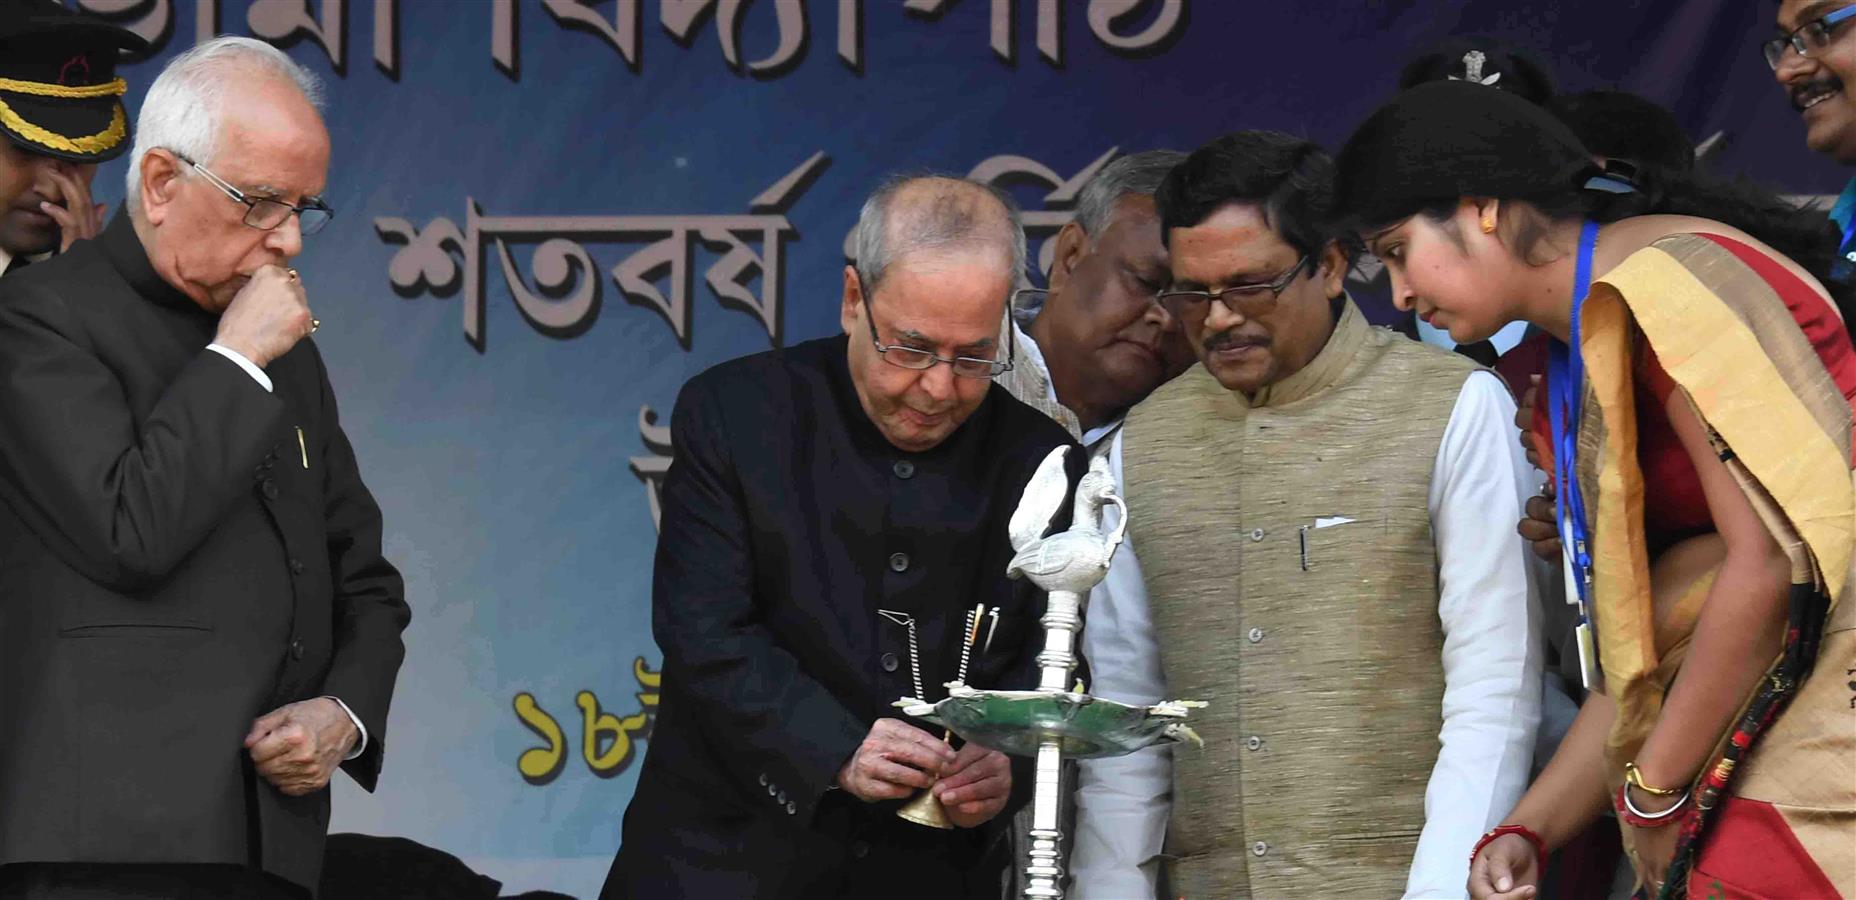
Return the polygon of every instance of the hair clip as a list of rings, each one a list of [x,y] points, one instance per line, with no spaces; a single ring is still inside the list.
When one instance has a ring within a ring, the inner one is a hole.
[[[1580,183],[1584,189],[1608,193],[1621,194],[1637,193],[1640,189],[1637,167],[1627,162],[1615,159],[1607,159],[1603,167],[1591,166],[1581,171],[1583,178]]]

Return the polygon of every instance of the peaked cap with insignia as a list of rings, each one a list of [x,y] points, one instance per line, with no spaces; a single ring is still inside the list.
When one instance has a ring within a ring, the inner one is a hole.
[[[127,84],[115,74],[125,52],[134,58],[146,55],[151,47],[142,37],[90,15],[71,10],[57,0],[0,0],[0,133],[27,151],[88,164],[113,159],[131,146],[129,122],[121,99]]]

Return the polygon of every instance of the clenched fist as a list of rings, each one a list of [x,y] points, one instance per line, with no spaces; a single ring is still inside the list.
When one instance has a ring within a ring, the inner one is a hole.
[[[222,314],[214,343],[237,352],[261,368],[287,352],[312,331],[312,320],[303,285],[291,270],[271,264],[255,270]]]
[[[1527,500],[1524,507],[1525,518],[1518,523],[1517,530],[1538,557],[1549,562],[1560,562],[1562,546],[1557,519],[1557,512],[1551,484],[1545,486],[1545,492]]]
[[[244,743],[256,767],[256,773],[285,795],[300,796],[313,793],[326,787],[336,768],[359,739],[359,733],[345,710],[334,700],[324,697],[288,704],[254,721]]]
[[[932,785],[940,772],[955,761],[956,754],[945,742],[927,732],[896,719],[884,718],[876,721],[867,737],[838,774],[838,787],[866,802],[904,798]]]

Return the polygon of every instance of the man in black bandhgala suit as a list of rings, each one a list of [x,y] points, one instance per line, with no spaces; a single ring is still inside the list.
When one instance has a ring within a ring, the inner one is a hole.
[[[316,329],[303,278],[287,263],[331,214],[321,200],[330,150],[312,79],[274,48],[246,38],[215,38],[176,58],[151,88],[139,121],[125,208],[97,238],[0,281],[0,728],[0,898],[309,897],[318,881],[330,811],[328,782],[338,765],[370,791],[380,773],[388,710],[409,615],[400,574],[381,556],[382,519],[340,425],[328,372],[308,334]]]
[[[916,694],[938,701],[958,674],[971,611],[986,606],[965,679],[979,688],[1033,688],[1044,597],[1034,586],[1007,579],[1009,517],[1037,466],[1053,448],[1072,445],[1063,429],[991,381],[1012,362],[999,330],[1025,245],[1010,201],[988,187],[956,179],[920,178],[886,183],[863,208],[841,304],[842,335],[722,364],[688,382],[671,421],[676,457],[665,481],[653,589],[653,630],[665,656],[661,702],[636,792],[625,815],[622,840],[603,898],[998,897],[1002,883],[1000,836],[1031,784],[1001,753],[976,745],[943,745],[941,731],[903,720],[892,701]],[[931,783],[955,827],[942,831],[897,817],[897,808]]]

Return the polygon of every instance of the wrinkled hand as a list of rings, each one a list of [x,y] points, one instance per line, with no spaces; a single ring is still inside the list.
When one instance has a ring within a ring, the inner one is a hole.
[[[1518,834],[1504,834],[1488,843],[1471,863],[1468,887],[1472,900],[1529,900],[1537,896],[1542,873],[1538,871],[1538,855],[1534,845]]]
[[[1681,817],[1677,816],[1668,824],[1661,827],[1648,829],[1626,826],[1631,830],[1640,873],[1649,889],[1649,897],[1656,897],[1660,891],[1675,853],[1681,830],[1678,826]]]
[[[102,229],[107,206],[93,202],[87,178],[80,178],[58,168],[52,168],[47,172],[62,194],[62,205],[44,201],[40,203],[39,210],[53,219],[60,228],[59,252],[67,250],[78,240],[94,238]]]
[[[960,828],[974,828],[992,819],[1003,809],[1009,797],[1012,781],[1009,760],[1003,753],[969,742],[958,751],[953,762],[943,770],[941,779],[934,787],[934,793],[942,803],[951,821]]]
[[[324,697],[288,704],[256,720],[243,742],[255,764],[257,773],[283,794],[300,797],[326,788],[335,769],[359,739],[359,733],[345,711],[334,700]]]
[[[221,316],[214,342],[237,352],[261,368],[281,356],[312,331],[312,321],[303,284],[282,266],[266,265],[253,272],[248,281],[238,292]]]
[[[955,752],[944,742],[934,735],[896,719],[884,718],[876,721],[865,739],[837,776],[837,786],[866,802],[903,798],[932,785],[937,775],[957,758]]]

